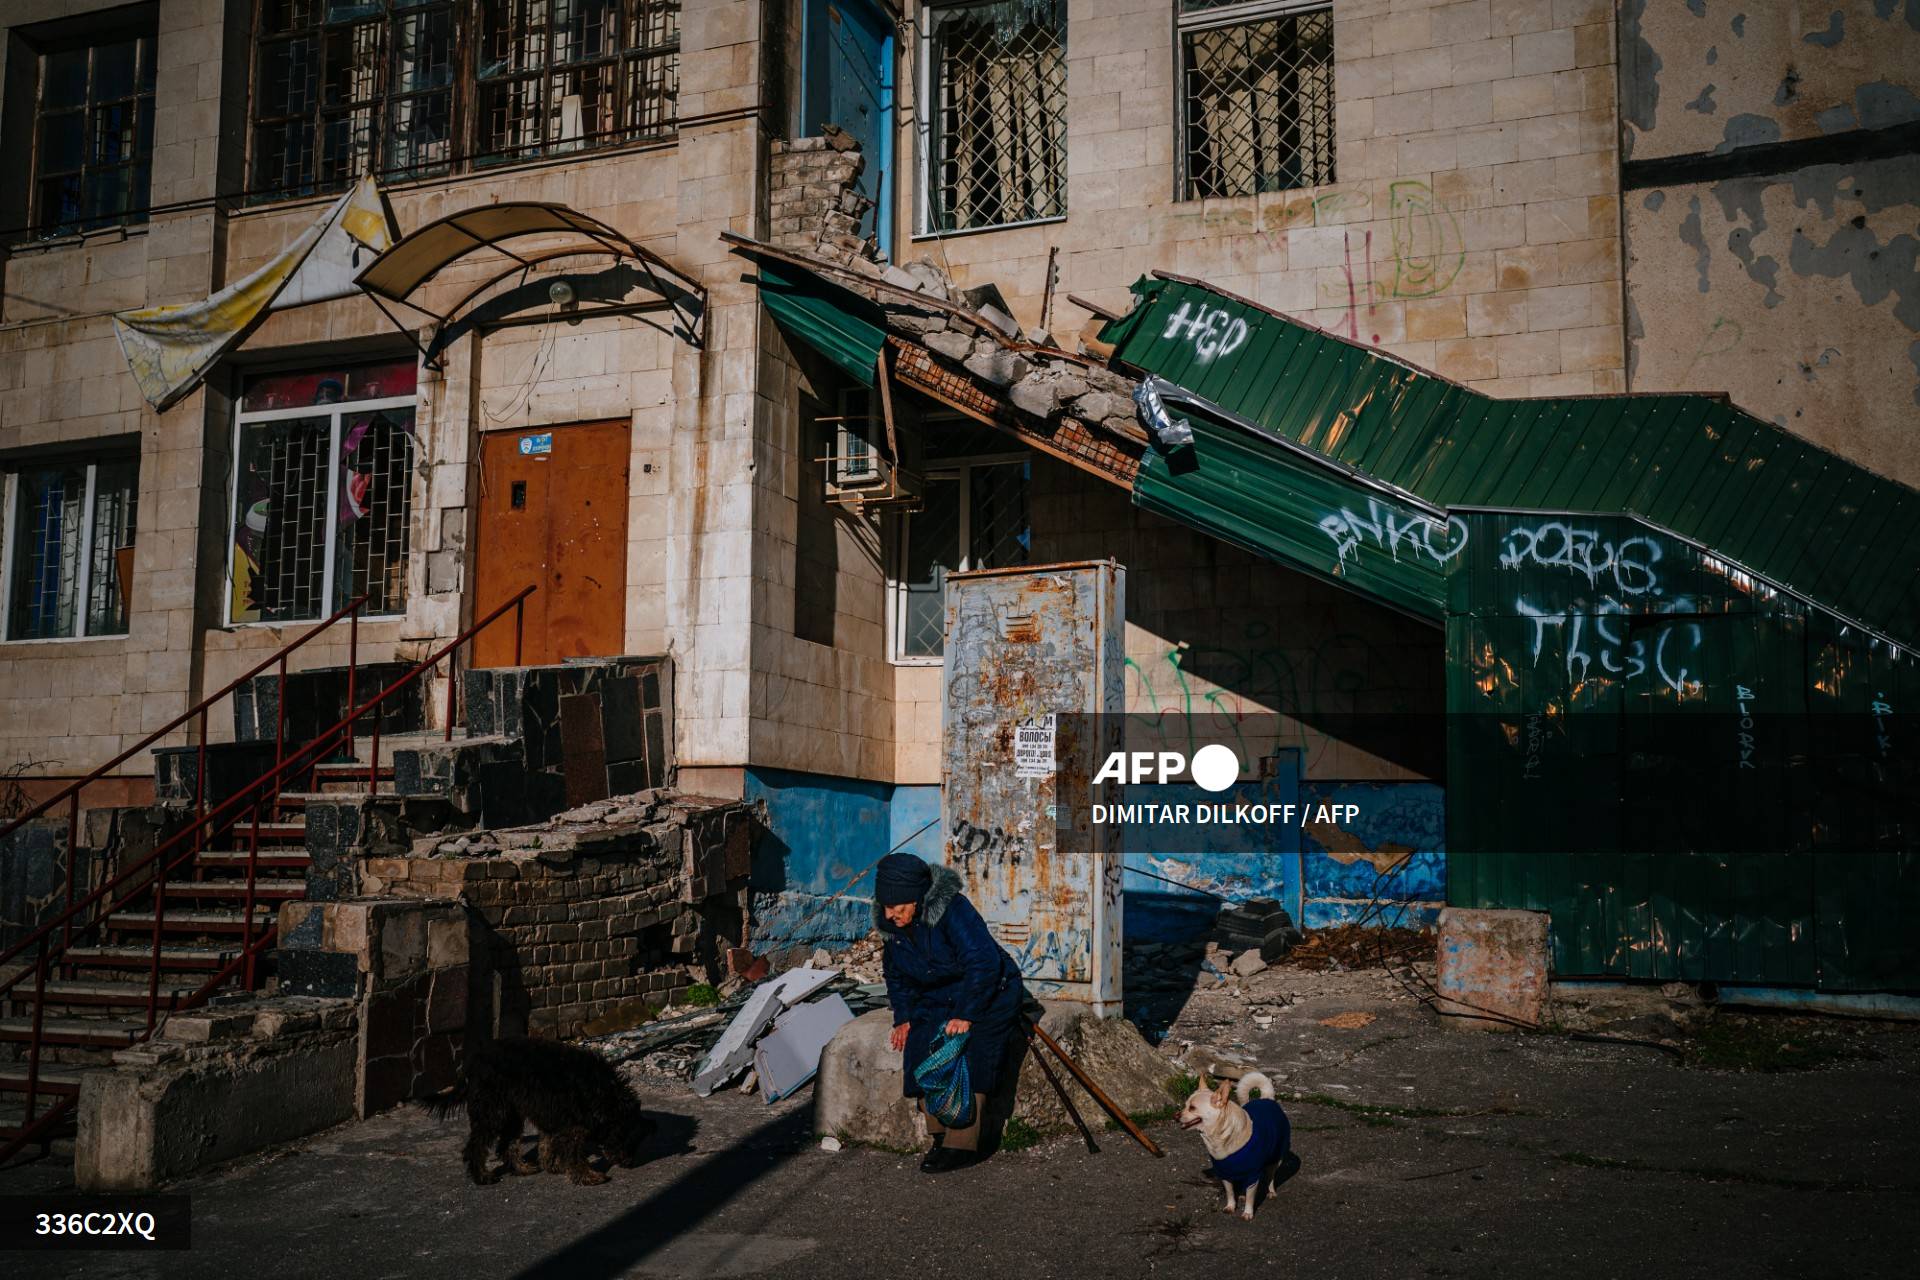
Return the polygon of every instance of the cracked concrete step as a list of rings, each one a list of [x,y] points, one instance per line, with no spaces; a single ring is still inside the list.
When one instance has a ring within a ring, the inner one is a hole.
[[[51,1096],[75,1096],[79,1093],[82,1073],[65,1067],[53,1067],[43,1064],[40,1069],[36,1088],[38,1093]],[[28,1069],[25,1063],[0,1064],[0,1093],[26,1093],[28,1086]]]
[[[66,959],[77,968],[147,968],[152,964],[153,952],[150,944],[135,945],[108,945],[70,948],[65,953]],[[162,969],[212,970],[222,968],[239,954],[236,947],[192,947],[167,943],[161,949],[160,964]]]
[[[270,822],[262,821],[257,828],[261,849],[275,846],[304,846],[306,835],[306,824],[303,816],[297,819],[281,819]],[[241,850],[249,848],[255,836],[255,829],[250,821],[241,821],[224,834],[224,839],[234,847]]]
[[[49,1044],[116,1049],[129,1047],[146,1029],[145,1021],[127,1022],[100,1019],[46,1018],[41,1023],[42,1041]],[[33,1022],[31,1018],[12,1017],[0,1019],[0,1041],[26,1042],[32,1040]]]
[[[119,982],[105,980],[61,979],[46,983],[45,997],[48,1004],[136,1007],[144,1009],[148,1002],[149,985],[146,980]],[[194,994],[198,986],[173,985],[163,982],[158,989],[159,1008],[170,1011],[175,1001]],[[24,983],[9,996],[18,1003],[30,1005],[34,1002],[35,992],[31,983]]]
[[[247,932],[247,923],[242,909],[176,911],[168,909],[159,923],[162,934],[210,934]],[[117,931],[153,931],[155,914],[149,909],[140,911],[122,911],[107,917],[103,927]],[[277,917],[277,908],[267,904],[256,904],[253,931],[257,933],[263,925],[271,925]]]

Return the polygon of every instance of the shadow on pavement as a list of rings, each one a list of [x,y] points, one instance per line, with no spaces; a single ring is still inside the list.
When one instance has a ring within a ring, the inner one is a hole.
[[[692,1232],[705,1220],[796,1153],[811,1138],[811,1107],[800,1107],[766,1123],[609,1222],[518,1273],[516,1280],[610,1280],[629,1271],[682,1235]],[[648,1163],[669,1152],[650,1150]],[[681,1133],[676,1140],[683,1151],[688,1133]]]

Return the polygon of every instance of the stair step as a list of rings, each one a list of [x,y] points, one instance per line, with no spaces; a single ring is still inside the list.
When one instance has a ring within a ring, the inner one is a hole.
[[[102,945],[70,948],[65,952],[65,959],[78,968],[148,968],[154,958],[151,945]],[[160,954],[160,965],[163,970],[215,970],[223,967],[237,957],[239,949],[228,947],[185,947],[174,944],[163,945]]]
[[[79,1092],[82,1073],[66,1068],[55,1068],[42,1064],[37,1083],[37,1093],[49,1096],[75,1096]],[[25,1093],[28,1085],[28,1072],[26,1063],[0,1064],[0,1093]]]
[[[145,980],[124,983],[99,980],[71,980],[61,979],[46,983],[45,996],[49,1004],[104,1006],[137,1006],[144,1009],[148,1001],[149,987]],[[197,990],[197,986],[179,986],[162,983],[157,993],[161,1009],[170,1009],[175,1001],[188,997]],[[9,994],[11,998],[23,1004],[33,1004],[35,992],[31,984],[24,983]]]
[[[246,921],[240,909],[228,911],[207,910],[167,911],[160,925],[162,933],[242,933],[246,931]],[[105,927],[117,931],[152,931],[154,924],[154,912],[147,910],[117,912],[105,919]],[[277,916],[277,910],[271,906],[256,904],[254,930],[258,931],[262,924],[271,924]]]
[[[144,1022],[123,1022],[89,1019],[45,1018],[41,1025],[43,1043],[62,1045],[118,1049],[128,1047],[147,1030]],[[0,1018],[0,1041],[30,1041],[33,1033],[32,1018]]]
[[[303,871],[310,865],[310,859],[304,849],[263,847],[258,854],[257,868],[260,872],[277,871]],[[249,860],[248,851],[244,850],[204,851],[197,858],[198,865],[203,869],[236,871],[244,874]],[[169,893],[177,886],[170,880]]]
[[[197,881],[170,881],[167,887],[168,899],[177,898],[209,899],[242,902],[248,890],[244,878]],[[302,899],[306,893],[306,881],[302,879],[260,877],[256,879],[254,889],[256,901]],[[230,864],[221,868],[244,871],[246,864],[244,855],[236,865]]]

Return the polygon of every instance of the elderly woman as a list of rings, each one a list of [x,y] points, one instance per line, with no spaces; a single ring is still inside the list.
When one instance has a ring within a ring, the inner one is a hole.
[[[961,892],[959,875],[907,854],[892,854],[880,862],[876,871],[875,922],[884,935],[884,976],[894,1020],[891,1046],[905,1055],[904,1093],[919,1098],[934,1145],[920,1166],[924,1172],[944,1172],[977,1163],[981,1112],[987,1095],[993,1091],[1025,994],[1014,960],[994,941],[978,911]],[[966,1036],[964,1055],[974,1096],[970,1124],[963,1128],[946,1128],[932,1113],[915,1073],[943,1036]]]

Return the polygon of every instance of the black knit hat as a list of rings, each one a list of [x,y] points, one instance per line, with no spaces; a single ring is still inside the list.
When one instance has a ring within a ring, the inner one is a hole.
[[[931,870],[923,860],[910,854],[896,853],[883,858],[877,866],[875,876],[875,897],[882,906],[891,906],[920,901],[931,887],[932,879]]]

